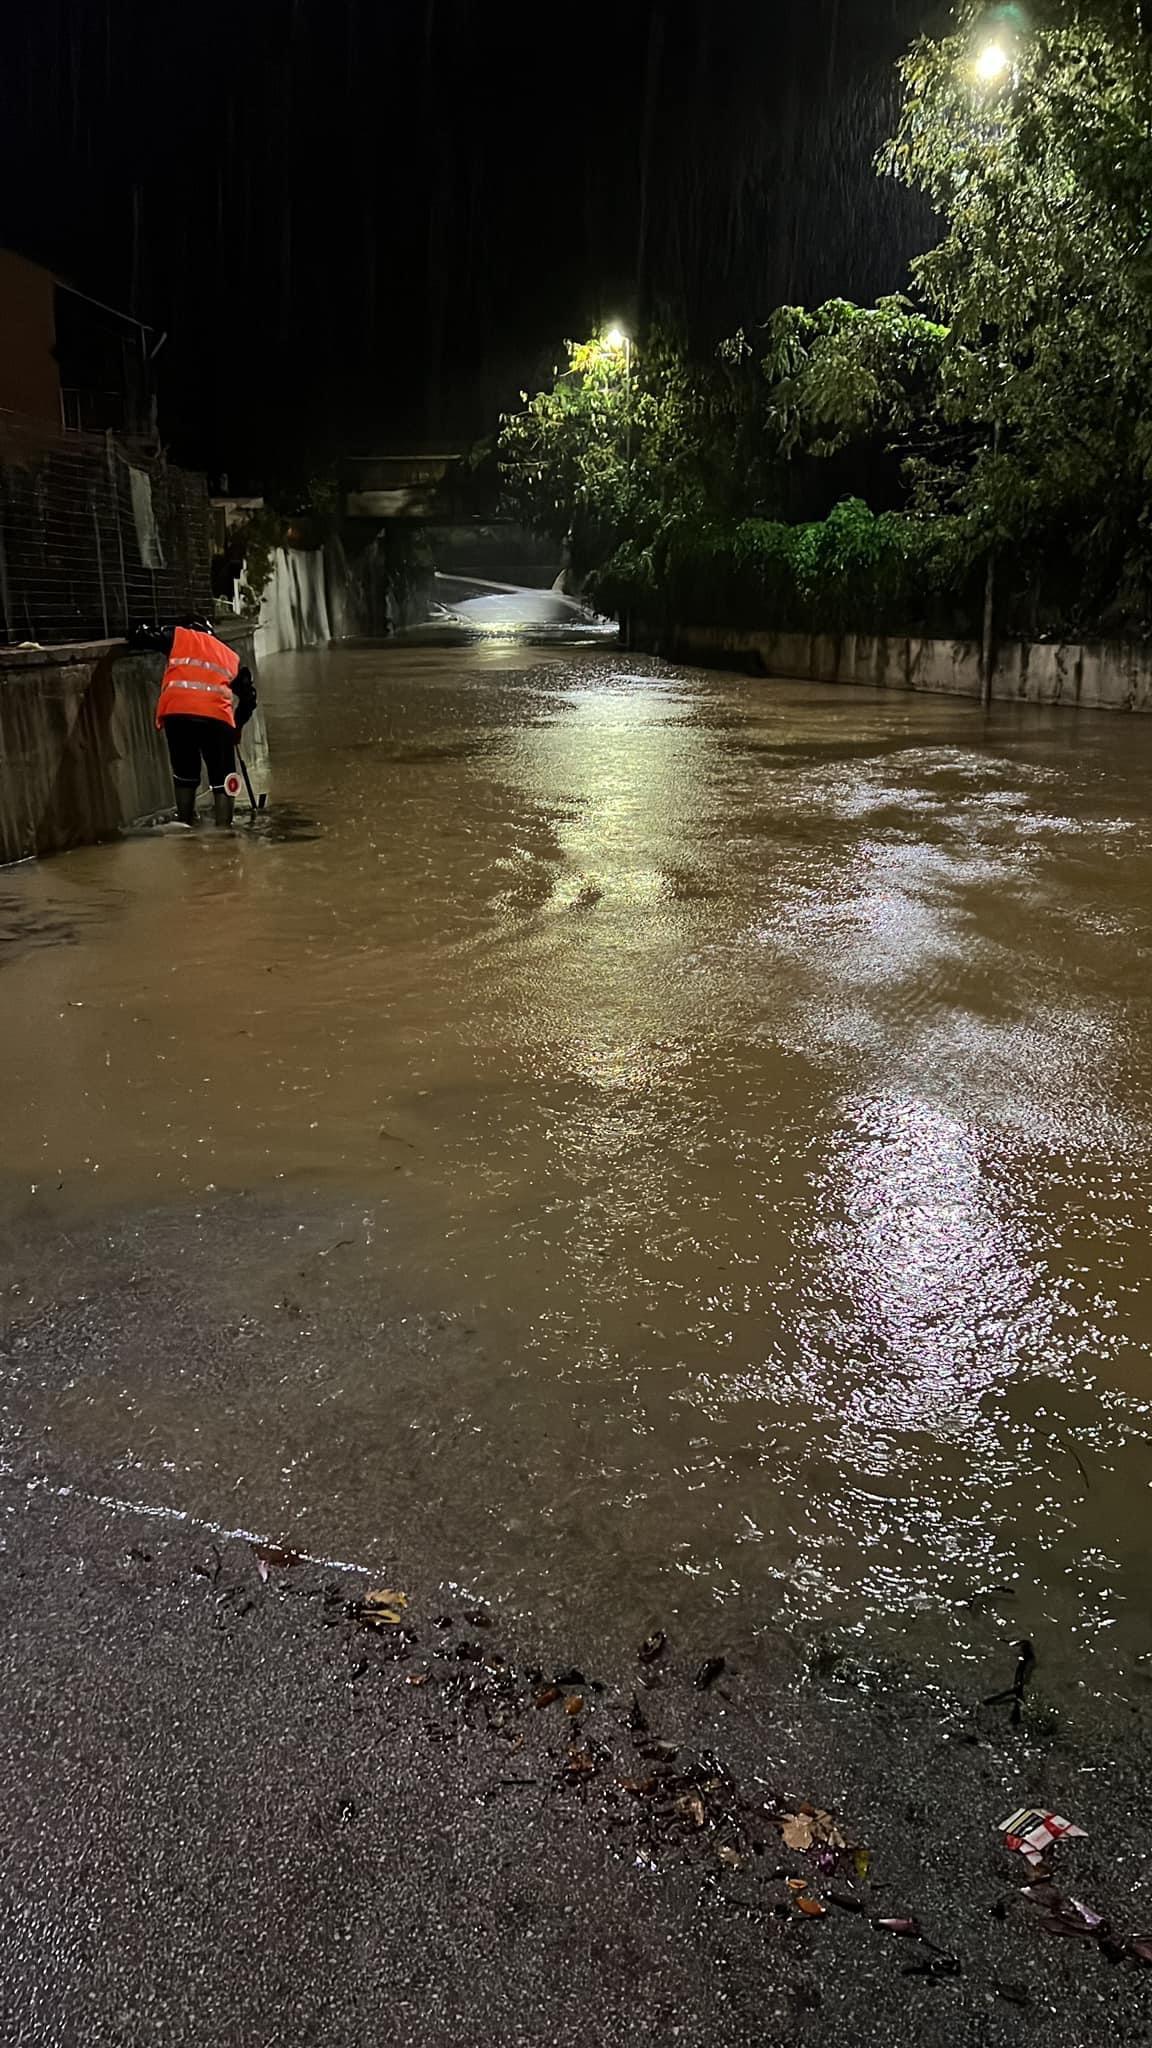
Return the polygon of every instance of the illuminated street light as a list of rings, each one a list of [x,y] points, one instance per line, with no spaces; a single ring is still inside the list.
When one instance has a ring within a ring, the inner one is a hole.
[[[605,334],[603,338],[603,344],[606,349],[614,352],[627,351],[629,347],[629,338],[619,325],[613,325]]]
[[[993,85],[1003,78],[1011,68],[1011,59],[1001,43],[992,41],[982,46],[975,57],[975,70],[978,80],[984,85]]]

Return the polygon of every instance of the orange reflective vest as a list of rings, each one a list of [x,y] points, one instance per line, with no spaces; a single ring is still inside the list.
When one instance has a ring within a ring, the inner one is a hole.
[[[178,627],[173,630],[172,642],[156,712],[157,728],[170,716],[191,716],[218,719],[234,728],[235,724],[232,683],[241,666],[238,654],[210,633]]]

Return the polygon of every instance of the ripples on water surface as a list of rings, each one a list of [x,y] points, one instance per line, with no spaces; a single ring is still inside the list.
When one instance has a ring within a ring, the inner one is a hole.
[[[147,836],[5,875],[0,912],[0,986],[8,1099],[2,1183],[11,1228],[243,1190],[284,1202],[328,1196],[356,1218],[344,1284],[362,1292],[386,1277],[419,1316],[474,1335],[475,1348],[406,1410],[366,1352],[325,1393],[324,1437],[264,1476],[283,1530],[353,1555],[389,1517],[402,1549],[405,1493],[428,1486],[416,1452],[407,1478],[355,1461],[355,1485],[332,1484],[366,1428],[463,1445],[437,1520],[444,1570],[455,1560],[489,1591],[577,1622],[606,1617],[624,1631],[659,1616],[747,1641],[758,1628],[832,1624],[932,1660],[988,1656],[1025,1628],[1049,1641],[1069,1676],[1133,1674],[1151,1639],[1146,1531],[1151,1476],[1147,935],[1152,905],[1149,722],[1001,709],[986,726],[972,705],[701,675],[598,651],[558,654],[480,647],[281,656],[264,676],[275,771],[268,817],[230,841]],[[252,1476],[201,1456],[213,1419],[189,1405],[186,1505],[211,1513]],[[117,1460],[127,1432],[113,1398],[55,1418]],[[148,1404],[135,1401],[133,1439],[148,1444]]]

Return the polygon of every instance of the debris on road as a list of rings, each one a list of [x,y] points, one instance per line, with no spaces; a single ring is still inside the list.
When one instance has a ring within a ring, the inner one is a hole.
[[[194,1574],[206,1578],[214,1585],[218,1584],[221,1574],[223,1561],[221,1551],[215,1543],[210,1546],[208,1559],[194,1563],[191,1568]]]
[[[1056,1937],[1098,1947],[1111,1962],[1132,1961],[1143,1965],[1152,1963],[1152,1937],[1141,1935],[1122,1936],[1116,1933],[1107,1918],[1077,1898],[1063,1896],[1051,1882],[1045,1880],[1022,1887],[1022,1896],[1040,1911],[1039,1925],[1044,1932]]]
[[[363,1597],[357,1609],[357,1617],[364,1625],[377,1627],[401,1625],[408,1602],[408,1597],[405,1593],[388,1589],[368,1591]]]
[[[273,1569],[287,1569],[299,1565],[302,1561],[300,1554],[275,1545],[251,1544],[257,1570],[262,1582],[267,1582]]]
[[[665,1739],[650,1739],[637,1745],[639,1754],[650,1761],[669,1763],[675,1761],[679,1753],[679,1744]]]
[[[1057,1814],[1034,1808],[1021,1808],[1012,1813],[997,1826],[1004,1839],[1004,1846],[1011,1851],[1021,1853],[1033,1867],[1043,1864],[1046,1853],[1056,1841],[1067,1838],[1087,1838],[1087,1831]]]
[[[637,1653],[640,1661],[646,1664],[655,1663],[663,1654],[667,1641],[666,1633],[660,1628],[650,1633],[641,1644]]]
[[[706,1660],[699,1668],[693,1682],[697,1690],[707,1690],[726,1671],[726,1659],[721,1655]]]
[[[1008,1688],[985,1698],[984,1706],[992,1706],[1012,1702],[1012,1712],[1010,1718],[1012,1725],[1019,1726],[1022,1720],[1025,1697],[1036,1667],[1037,1660],[1034,1645],[1030,1639],[1024,1638],[1015,1645],[1018,1655],[1018,1661],[1012,1685]]]
[[[830,1813],[805,1803],[798,1810],[774,1816],[780,1826],[784,1845],[801,1853],[819,1847],[826,1847],[837,1853],[846,1850],[849,1844]]]

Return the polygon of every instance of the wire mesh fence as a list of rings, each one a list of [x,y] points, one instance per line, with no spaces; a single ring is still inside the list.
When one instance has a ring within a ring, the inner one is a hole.
[[[210,518],[205,478],[141,453],[112,436],[74,433],[0,409],[0,642],[50,644],[120,635],[136,620],[165,617],[210,605]]]

